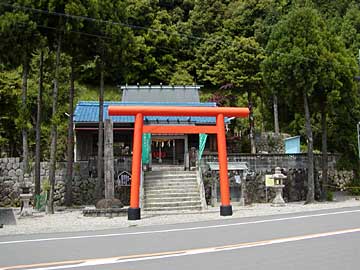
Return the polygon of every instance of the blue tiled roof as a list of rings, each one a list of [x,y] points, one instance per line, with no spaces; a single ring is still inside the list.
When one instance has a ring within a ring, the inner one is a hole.
[[[96,101],[80,101],[77,105],[75,109],[74,116],[74,123],[97,123],[99,115],[99,103]],[[108,114],[108,105],[135,106],[183,106],[212,107],[216,107],[216,103],[208,102],[204,103],[192,102],[160,102],[162,103],[156,102],[104,102],[104,120],[111,118]],[[145,116],[144,122],[163,122],[182,122],[200,124],[214,124],[216,121],[215,117],[181,117],[171,116],[167,117],[161,116]],[[110,116],[114,123],[134,123],[134,116]]]

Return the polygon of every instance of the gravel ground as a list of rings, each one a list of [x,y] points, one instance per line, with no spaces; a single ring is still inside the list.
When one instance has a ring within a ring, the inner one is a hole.
[[[60,232],[86,231],[122,228],[133,226],[143,226],[167,224],[224,219],[230,219],[242,217],[264,216],[269,215],[291,213],[311,211],[326,209],[332,209],[356,206],[360,206],[360,200],[353,197],[341,196],[337,196],[333,202],[325,202],[306,205],[302,202],[290,203],[283,207],[273,207],[269,204],[253,204],[245,207],[233,206],[233,215],[229,217],[220,217],[219,212],[219,207],[210,207],[206,210],[202,212],[184,212],[180,213],[148,212],[142,211],[142,219],[135,221],[128,221],[127,216],[109,218],[107,217],[84,217],[81,209],[69,209],[57,212],[53,215],[47,215],[42,212],[35,212],[32,217],[19,217],[18,213],[20,209],[14,209],[17,221],[17,225],[5,225],[0,230],[0,235],[28,234]]]

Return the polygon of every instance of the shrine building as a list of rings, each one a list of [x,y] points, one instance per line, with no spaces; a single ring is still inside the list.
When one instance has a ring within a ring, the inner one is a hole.
[[[197,85],[191,86],[168,86],[158,85],[138,86],[140,85],[130,86],[127,85],[119,87],[122,94],[121,101],[104,101],[104,120],[109,119],[108,108],[110,105],[133,106],[177,106],[216,107],[216,103],[208,102],[200,102],[199,93],[201,86]],[[149,152],[149,164],[150,168],[157,165],[169,165],[184,166],[184,169],[188,169],[191,165],[192,156],[195,150],[199,148],[199,134],[149,134],[150,147],[144,150]],[[96,159],[97,153],[99,109],[99,102],[95,101],[80,101],[76,106],[74,118],[75,140],[75,161],[87,161],[92,159]],[[114,134],[114,157],[115,159],[125,155],[130,155],[133,147],[134,116],[112,116]],[[186,126],[215,125],[216,121],[215,117],[186,117],[144,116],[144,125],[173,125]],[[216,151],[216,135],[209,135],[206,142],[205,151]]]

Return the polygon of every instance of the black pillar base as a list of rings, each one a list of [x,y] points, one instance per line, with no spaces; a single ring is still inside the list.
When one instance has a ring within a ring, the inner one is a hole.
[[[223,216],[232,216],[233,212],[232,211],[232,206],[230,205],[226,206],[220,206],[220,215]]]
[[[128,208],[128,220],[140,220],[141,218],[140,212],[140,208]]]

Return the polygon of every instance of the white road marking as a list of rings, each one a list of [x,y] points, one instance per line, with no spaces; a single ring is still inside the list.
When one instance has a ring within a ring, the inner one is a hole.
[[[152,260],[186,256],[227,251],[243,249],[285,243],[333,236],[360,232],[360,228],[350,229],[337,231],[313,234],[290,237],[261,241],[235,244],[226,246],[212,247],[197,249],[174,251],[150,254],[143,254],[126,256],[109,258],[83,260],[76,263],[69,264],[66,261],[57,263],[58,264],[64,263],[64,265],[50,266],[45,263],[43,264],[27,265],[13,266],[0,268],[0,270],[23,269],[30,270],[52,270],[74,268],[78,268],[88,266],[96,266],[114,264]]]
[[[360,212],[360,208],[359,210],[351,210],[334,212],[318,214],[306,215],[297,216],[271,219],[267,219],[254,221],[234,223],[213,225],[193,227],[172,229],[158,230],[143,231],[135,232],[119,233],[107,234],[85,235],[78,236],[60,237],[47,238],[31,239],[20,240],[6,241],[0,242],[0,245],[13,244],[35,242],[56,241],[63,240],[84,239],[91,238],[114,237],[137,235],[154,234],[187,231],[201,230],[208,229],[212,229],[228,227],[239,226],[255,224],[267,223],[283,221],[310,218],[321,217],[326,216],[347,214]]]

